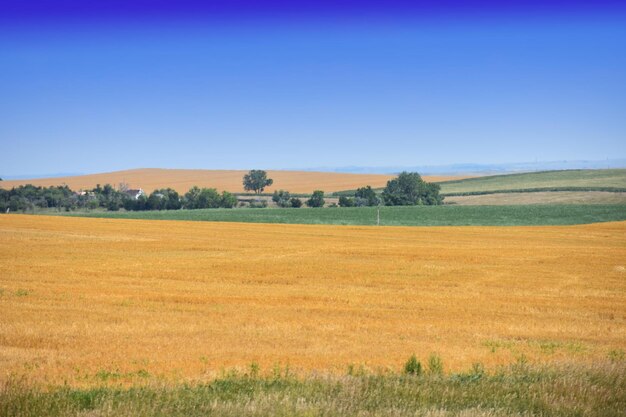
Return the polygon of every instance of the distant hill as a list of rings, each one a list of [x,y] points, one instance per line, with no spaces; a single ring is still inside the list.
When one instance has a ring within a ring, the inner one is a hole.
[[[205,170],[161,169],[149,168],[128,170],[97,174],[48,178],[1,181],[0,187],[7,189],[17,186],[28,184],[39,186],[47,186],[66,185],[75,190],[95,188],[97,184],[103,185],[108,183],[117,186],[121,183],[127,183],[130,188],[141,188],[148,192],[158,188],[170,187],[182,194],[194,185],[215,188],[232,192],[243,192],[242,178],[247,171],[243,170]],[[392,175],[374,174],[359,174],[324,172],[267,170],[268,176],[274,180],[274,187],[269,187],[264,191],[271,192],[276,189],[284,189],[294,193],[309,193],[317,189],[327,192],[358,188],[367,185],[374,187],[384,187]],[[464,177],[438,176],[425,178],[430,181],[443,181]]]
[[[311,171],[325,171],[349,173],[368,173],[393,174],[405,171],[409,171],[418,172],[423,175],[462,175],[475,174],[473,176],[486,175],[559,170],[596,169],[626,168],[626,159],[609,159],[605,160],[543,161],[531,162],[478,164],[474,163],[466,163],[442,165],[433,165],[368,167],[360,166],[351,166],[335,168],[312,168]]]

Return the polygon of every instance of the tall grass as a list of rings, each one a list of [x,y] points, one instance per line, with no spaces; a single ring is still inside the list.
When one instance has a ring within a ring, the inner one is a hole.
[[[11,380],[0,387],[0,415],[17,417],[74,416],[260,416],[339,416],[348,415],[371,416],[532,416],[623,416],[626,409],[626,368],[623,363],[607,363],[590,367],[575,365],[553,365],[549,367],[531,367],[521,362],[488,374],[477,365],[466,373],[441,375],[436,373],[408,374],[393,373],[348,375],[342,377],[312,376],[302,378],[286,375],[230,374],[206,384],[157,385],[131,388],[102,387],[84,390],[65,387],[46,390],[18,380]]]

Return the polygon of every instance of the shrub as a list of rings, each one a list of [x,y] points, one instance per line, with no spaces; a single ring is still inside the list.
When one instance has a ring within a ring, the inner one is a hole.
[[[249,204],[249,208],[265,208],[269,205],[268,204],[266,200],[254,200],[256,201],[251,201]]]
[[[420,375],[422,372],[422,368],[421,364],[417,359],[415,355],[412,355],[406,363],[405,362],[404,369],[404,373],[410,375]]]
[[[428,363],[429,372],[432,374],[438,375],[442,375],[443,373],[443,362],[441,358],[436,354],[432,353],[429,358]]]
[[[358,189],[355,193],[355,198],[362,200],[362,204],[360,205],[367,206],[375,206],[379,204],[379,199],[375,192],[371,186],[367,186]]]
[[[236,206],[237,204],[237,197],[232,194],[226,191],[223,191],[221,197],[220,206],[224,208],[232,208]]]
[[[320,190],[315,190],[317,191],[314,191],[310,199],[307,200],[306,205],[310,207],[323,207],[325,202],[324,199],[324,192]]]
[[[290,207],[291,205],[291,197],[289,192],[284,190],[276,190],[273,194],[272,199],[278,206],[283,208]]]
[[[289,200],[292,208],[299,208],[303,205],[302,201],[298,198],[293,197]]]
[[[345,196],[340,196],[339,199],[339,206],[344,207],[354,207],[355,205],[355,200],[352,198]]]

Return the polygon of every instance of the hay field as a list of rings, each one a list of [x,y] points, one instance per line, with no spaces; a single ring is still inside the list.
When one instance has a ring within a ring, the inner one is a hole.
[[[155,379],[201,381],[218,375],[221,369],[246,366],[257,361],[264,373],[277,364],[299,371],[345,372],[348,364],[398,369],[413,352],[423,359],[435,351],[442,357],[447,370],[467,370],[476,361],[489,367],[513,362],[523,354],[532,363],[567,361],[589,363],[626,350],[626,222],[571,226],[511,227],[380,227],[284,225],[72,218],[2,214],[0,224],[0,378],[25,373],[30,379],[81,386],[109,380],[133,383]]]
[[[132,188],[142,188],[148,192],[161,188],[171,187],[181,193],[186,192],[193,186],[216,188],[221,191],[225,190],[234,193],[243,192],[242,179],[247,172],[243,170],[202,170],[180,169],[135,169],[129,170],[78,176],[38,179],[14,180],[0,182],[0,188],[9,189],[20,185],[31,184],[38,186],[54,186],[67,184],[72,190],[89,189],[108,183],[116,186],[121,183],[127,183]],[[274,179],[274,186],[266,188],[265,192],[271,192],[275,189],[284,189],[294,193],[311,193],[317,189],[329,192],[358,188],[367,185],[374,187],[384,187],[392,175],[368,174],[353,174],[321,172],[268,170],[268,177]],[[443,181],[465,177],[436,176],[424,178],[430,181]]]

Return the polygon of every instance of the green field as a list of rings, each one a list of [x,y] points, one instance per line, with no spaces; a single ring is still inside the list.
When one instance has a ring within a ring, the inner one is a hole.
[[[571,170],[538,172],[489,176],[444,182],[440,182],[442,194],[452,194],[486,192],[513,190],[536,190],[559,189],[563,191],[588,190],[602,191],[612,189],[626,189],[626,169],[607,169],[605,170]]]
[[[435,417],[460,416],[468,417],[509,416],[623,416],[626,409],[626,374],[623,362],[597,364],[592,367],[575,365],[546,368],[531,368],[521,359],[519,364],[491,373],[484,372],[479,364],[463,374],[442,374],[426,371],[420,376],[385,372],[378,374],[356,372],[342,377],[317,376],[298,378],[283,374],[260,377],[251,372],[228,375],[209,383],[194,385],[157,385],[129,388],[107,386],[83,390],[66,387],[48,390],[13,382],[0,387],[0,415],[16,417],[127,416],[260,416],[427,416]]]
[[[526,205],[504,206],[456,206],[420,206],[380,207],[380,225],[394,226],[505,225],[564,225],[626,220],[626,205]],[[127,212],[78,212],[62,213],[62,215],[90,217],[137,219],[242,222],[267,223],[318,224],[357,225],[376,225],[377,207],[362,207],[357,208],[245,209],[215,209]]]

